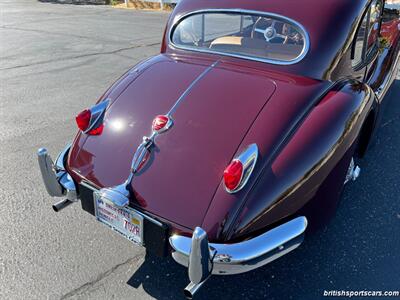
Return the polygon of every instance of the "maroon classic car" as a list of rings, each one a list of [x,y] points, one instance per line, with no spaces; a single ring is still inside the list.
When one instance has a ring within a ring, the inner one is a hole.
[[[44,147],[38,151],[39,164],[47,191],[52,196],[65,198],[52,206],[56,212],[79,200],[83,209],[131,241],[160,256],[172,255],[174,260],[188,268],[190,283],[185,290],[186,296],[191,297],[211,275],[226,275],[246,272],[264,265],[296,248],[302,243],[305,232],[335,209],[344,185],[356,179],[361,174],[357,162],[364,155],[382,114],[382,102],[395,77],[399,53],[399,18],[382,22],[385,11],[384,0],[318,0],[296,1],[218,0],[181,0],[172,13],[166,28],[160,54],[150,58],[129,70],[100,98],[96,105],[81,112],[76,118],[79,131],[72,143],[63,150],[54,163]]]

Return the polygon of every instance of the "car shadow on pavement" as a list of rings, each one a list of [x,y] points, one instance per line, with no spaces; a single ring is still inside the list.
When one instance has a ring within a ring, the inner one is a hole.
[[[360,291],[390,291],[397,290],[400,279],[400,264],[393,263],[400,260],[400,234],[400,209],[398,176],[400,175],[400,101],[396,95],[400,95],[400,80],[394,83],[389,93],[386,108],[376,139],[375,143],[361,163],[362,175],[357,181],[346,186],[336,215],[328,226],[306,237],[305,241],[299,248],[283,257],[259,269],[244,274],[228,276],[212,276],[196,294],[195,299],[320,299],[329,291],[335,290]],[[130,286],[137,288],[141,285],[150,296],[159,299],[184,299],[182,290],[188,283],[187,269],[176,264],[171,258],[163,259],[147,255],[143,264],[127,282]]]
[[[150,295],[156,299],[175,298],[179,299],[179,295],[183,295],[183,289],[188,282],[187,273],[187,269],[177,264],[170,257],[164,258],[157,257],[152,255],[146,254],[145,260],[129,280],[127,284],[137,289],[141,284],[144,290]]]

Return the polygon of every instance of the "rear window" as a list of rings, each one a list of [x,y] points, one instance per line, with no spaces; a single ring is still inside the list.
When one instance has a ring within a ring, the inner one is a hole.
[[[178,48],[189,50],[214,53],[278,64],[291,64],[300,61],[306,54],[309,43],[307,34],[301,25],[294,21],[279,15],[249,12],[227,11],[204,11],[191,14],[180,19],[173,27],[170,36],[170,41],[172,45]]]

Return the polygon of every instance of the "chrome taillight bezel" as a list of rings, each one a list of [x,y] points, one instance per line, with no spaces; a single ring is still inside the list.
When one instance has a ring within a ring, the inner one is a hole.
[[[107,99],[95,105],[89,109],[91,114],[89,125],[87,129],[83,131],[82,132],[86,134],[90,134],[91,131],[96,129],[102,125],[104,121],[104,116],[109,104],[109,99]]]
[[[234,189],[230,189],[226,187],[225,182],[224,183],[224,187],[227,192],[231,194],[235,193],[239,191],[244,188],[244,187],[247,183],[255,167],[258,157],[258,153],[259,153],[258,149],[257,144],[253,143],[248,146],[239,156],[236,157],[231,161],[238,160],[241,162],[243,166],[243,170],[240,182],[238,186]]]

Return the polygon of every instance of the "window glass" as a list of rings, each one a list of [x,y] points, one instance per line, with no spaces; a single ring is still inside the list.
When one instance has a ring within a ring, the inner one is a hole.
[[[381,14],[383,7],[383,0],[374,0],[371,4],[370,8],[364,18],[357,34],[354,46],[354,58],[352,61],[353,68],[363,62],[365,57],[377,42],[379,37]],[[366,40],[366,45],[364,44]]]
[[[364,59],[364,44],[366,31],[368,20],[369,14],[367,13],[362,22],[357,33],[355,42],[354,47],[354,57],[352,61],[352,66],[354,67],[360,64]]]
[[[294,22],[278,16],[261,15],[257,15],[234,12],[214,12],[209,12],[199,13],[183,18],[175,27],[171,34],[171,41],[175,47],[181,48],[228,55],[272,61],[287,62],[294,61],[304,54],[307,44],[306,35],[300,27]]]
[[[380,19],[382,8],[383,5],[381,0],[377,0],[372,2],[370,12],[369,31],[368,40],[368,44],[367,49],[370,50],[376,43],[378,39],[379,35]]]

